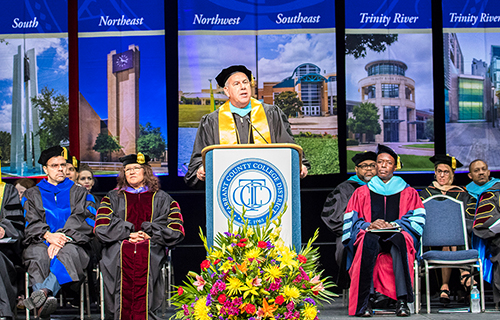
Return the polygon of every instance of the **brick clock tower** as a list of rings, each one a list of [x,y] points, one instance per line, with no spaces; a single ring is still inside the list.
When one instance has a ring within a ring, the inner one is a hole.
[[[117,138],[120,145],[124,147],[123,150],[124,154],[136,153],[137,149],[136,144],[139,133],[139,88],[140,66],[140,56],[139,47],[134,45],[130,45],[129,50],[119,53],[114,50],[107,55],[108,102],[108,129],[111,135]]]

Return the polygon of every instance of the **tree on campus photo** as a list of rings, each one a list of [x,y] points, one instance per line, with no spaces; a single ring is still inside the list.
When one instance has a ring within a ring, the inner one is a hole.
[[[275,97],[274,102],[275,106],[279,107],[288,117],[294,117],[298,115],[303,113],[302,110],[303,103],[298,97],[297,92],[285,91],[280,93]]]
[[[378,109],[375,104],[366,102],[353,107],[353,118],[349,118],[347,121],[347,125],[350,131],[354,133],[361,134],[366,134],[366,136],[376,135],[381,133],[381,127],[379,122],[379,118]]]
[[[62,94],[57,94],[57,90],[44,87],[41,92],[37,97],[32,98],[32,103],[34,107],[38,108],[39,115],[41,122],[39,129],[35,134],[39,135],[40,139],[40,148],[43,150],[56,145],[61,145],[62,142],[69,142],[69,110],[68,97]]]
[[[4,131],[0,131],[0,156],[2,157],[2,161],[4,162],[9,160],[10,159],[11,139],[11,134],[8,132]]]
[[[110,135],[100,132],[96,139],[95,145],[93,146],[93,150],[101,154],[101,161],[106,161],[111,158],[111,153],[118,151],[123,148],[118,142],[116,138]]]
[[[164,138],[161,132],[161,127],[153,127],[150,122],[147,122],[144,127],[141,123],[139,126],[140,130],[139,137],[137,141],[137,146],[138,152],[149,155],[153,159],[162,159],[167,146],[166,140]]]
[[[428,120],[427,118],[425,125],[424,134],[430,141],[434,141],[434,120],[433,118],[429,118]]]
[[[387,48],[389,46],[398,40],[398,34],[346,34],[345,39],[345,55],[352,55],[356,59],[365,57],[367,53],[367,48],[377,53],[384,52]]]

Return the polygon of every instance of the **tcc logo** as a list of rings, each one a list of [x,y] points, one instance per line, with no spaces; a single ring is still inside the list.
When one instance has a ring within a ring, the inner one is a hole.
[[[248,211],[255,211],[259,210],[263,206],[270,204],[272,192],[266,185],[266,179],[239,179],[239,186],[234,190],[232,195],[234,203],[240,206],[244,206]]]

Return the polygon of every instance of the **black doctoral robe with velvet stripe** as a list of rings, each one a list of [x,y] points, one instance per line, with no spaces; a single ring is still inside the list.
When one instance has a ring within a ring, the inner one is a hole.
[[[183,220],[178,203],[164,191],[160,190],[155,193],[145,192],[136,194],[118,190],[112,190],[102,200],[97,215],[95,234],[103,243],[102,258],[100,264],[104,282],[104,290],[106,317],[114,317],[114,319],[147,319],[145,318],[157,319],[154,313],[160,308],[164,295],[164,281],[161,275],[161,269],[166,260],[168,247],[173,246],[183,240],[184,236]],[[136,243],[129,242],[130,233],[142,231],[148,234],[152,238]]]
[[[202,164],[202,158],[201,151],[207,146],[220,144],[219,137],[219,109],[202,117],[198,128],[188,169],[184,179],[187,184],[192,187],[201,187],[204,185],[197,178],[196,173],[198,169]],[[267,118],[271,139],[271,143],[295,143],[287,117],[278,107],[262,103]],[[243,117],[233,113],[233,115],[241,143],[253,143],[253,137],[249,137],[249,125],[250,113]],[[306,167],[311,168],[308,160],[303,156],[302,162]]]
[[[22,208],[19,200],[19,196],[17,191],[13,185],[2,182],[0,184],[1,209],[0,214],[0,226],[4,229],[5,233],[4,238],[11,238],[12,242],[0,244],[0,317],[8,317],[15,318],[12,311],[15,305],[17,294],[16,280],[18,276],[22,276],[22,274],[17,274],[15,265],[21,265],[21,258],[22,250],[21,243],[24,233],[24,220]]]

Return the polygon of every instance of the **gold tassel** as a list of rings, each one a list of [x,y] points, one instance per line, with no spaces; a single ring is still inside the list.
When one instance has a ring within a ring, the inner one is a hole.
[[[62,147],[63,149],[63,153],[62,151],[61,156],[63,156],[65,160],[69,160],[68,157],[68,151],[66,147]]]
[[[254,79],[253,74],[251,74],[251,86],[252,88],[255,87],[255,77]]]
[[[456,168],[456,158],[454,157],[452,157],[452,169],[455,170]]]
[[[141,153],[139,152],[137,155],[137,163],[141,164],[141,165],[145,163],[145,156]]]
[[[397,170],[401,169],[401,163],[400,158],[398,155],[397,161],[397,165],[396,169],[399,169]]]
[[[74,166],[76,170],[78,167],[78,162],[75,156],[73,156],[72,159],[73,168]]]

